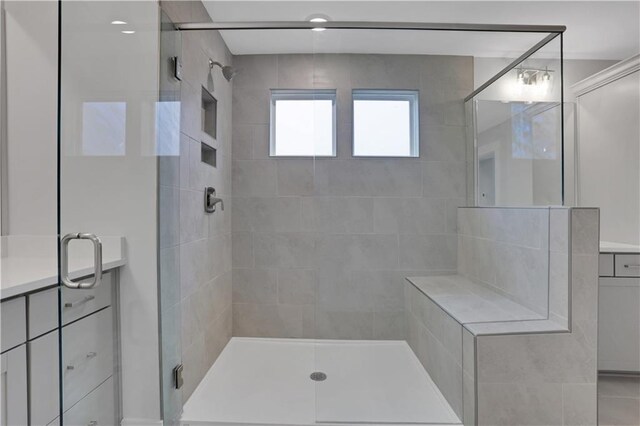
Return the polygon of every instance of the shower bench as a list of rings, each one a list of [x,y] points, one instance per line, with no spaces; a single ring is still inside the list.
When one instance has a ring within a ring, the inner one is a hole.
[[[533,425],[596,424],[597,388],[597,261],[598,209],[570,208],[551,208],[542,223],[548,223],[551,241],[549,250],[549,292],[548,309],[544,312],[538,312],[488,286],[458,274],[406,278],[405,285],[405,305],[408,343],[447,401],[465,425]],[[523,209],[466,208],[458,211],[458,219],[478,224],[497,223],[495,217],[520,220]],[[552,312],[562,306],[566,309],[565,317],[555,317]],[[484,238],[500,239],[493,234]]]

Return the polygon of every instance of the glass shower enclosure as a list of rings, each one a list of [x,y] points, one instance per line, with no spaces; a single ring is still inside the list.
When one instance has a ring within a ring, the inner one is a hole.
[[[382,346],[381,340],[402,340],[405,336],[403,279],[407,274],[436,269],[455,271],[453,256],[434,264],[414,254],[428,244],[390,221],[380,228],[362,228],[362,222],[341,222],[330,210],[366,215],[375,205],[392,215],[397,196],[409,205],[427,203],[424,198],[447,199],[458,206],[480,191],[479,205],[528,202],[562,203],[562,191],[555,178],[562,173],[562,77],[561,37],[555,28],[535,28],[393,23],[326,23],[326,32],[311,31],[312,23],[173,24],[155,2],[62,2],[60,6],[58,193],[59,280],[67,287],[60,287],[58,328],[65,329],[63,290],[75,294],[99,285],[114,243],[127,260],[111,275],[118,283],[111,320],[116,325],[111,373],[94,395],[97,408],[101,401],[113,401],[113,412],[90,422],[107,423],[111,420],[178,422],[185,400],[181,381],[197,382],[210,359],[206,351],[222,349],[208,333],[207,303],[219,296],[233,298],[233,322],[224,323],[222,335],[295,338],[308,349],[300,359],[305,372],[346,378],[349,364],[335,364],[343,354],[324,350],[329,340],[366,340]],[[429,92],[419,100],[421,132],[450,127],[471,132],[474,143],[443,160],[427,146],[417,155],[406,158],[353,157],[352,93],[360,89]],[[334,90],[336,107],[335,156],[273,157],[263,146],[243,152],[235,150],[242,131],[263,132],[269,125],[270,90]],[[473,91],[473,81],[467,74],[459,87],[452,76],[432,77],[442,64],[431,56],[397,50],[417,40],[434,47],[443,39],[465,40],[470,31],[487,45],[509,32],[538,44],[491,82],[472,93],[466,104],[474,119],[467,121],[460,93]],[[376,404],[386,395],[362,395],[360,400],[335,399],[336,390],[309,380],[304,389],[313,397],[313,422],[417,422],[423,419],[408,412],[376,411]],[[79,344],[60,331],[60,386],[59,423],[74,424],[68,413],[78,402],[72,391],[77,371],[101,354],[89,350],[76,366],[65,363],[65,348]],[[185,212],[202,208],[202,184],[213,178],[219,196],[225,198],[227,212],[185,219]],[[250,41],[243,55],[191,44],[197,33],[223,33],[227,43]],[[251,45],[286,38],[302,40],[297,50],[275,50],[261,58],[252,57]],[[243,71],[230,82],[211,72],[208,61],[193,54],[202,51]],[[86,280],[66,275],[78,252],[94,254],[94,271]],[[489,97],[487,89],[513,77],[525,87],[518,97]],[[210,136],[190,133],[189,126],[199,128],[214,110],[234,126],[202,129]],[[440,386],[458,418],[462,418],[462,388]],[[455,233],[426,230],[426,234],[453,251]],[[436,183],[449,169],[458,172],[452,195]],[[549,86],[543,96],[526,92],[534,81]],[[365,177],[387,172],[387,186],[376,185]],[[513,189],[499,186],[517,172],[523,179]],[[276,217],[251,216],[274,207],[284,215]],[[455,85],[456,96],[436,88],[443,83]],[[246,283],[254,283],[264,297],[246,291]],[[256,186],[247,179],[263,173],[267,177]],[[297,219],[286,220],[289,208],[301,212]],[[341,410],[352,403],[359,403],[360,411]],[[252,250],[231,254],[250,241]],[[232,110],[222,100],[233,97]],[[403,242],[407,261],[400,261]],[[215,268],[223,268],[224,283]],[[438,169],[432,179],[422,177]]]

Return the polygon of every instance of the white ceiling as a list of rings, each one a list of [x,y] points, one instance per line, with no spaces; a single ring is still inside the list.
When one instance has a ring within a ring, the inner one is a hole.
[[[214,22],[261,21],[301,21],[314,14],[325,14],[335,21],[388,21],[411,22],[553,25],[564,25],[568,28],[564,35],[564,53],[566,59],[599,59],[620,60],[640,52],[640,1],[379,1],[251,1],[237,0],[231,1],[203,0]],[[380,31],[348,30],[334,30],[316,33],[306,30],[287,31],[272,30],[268,31],[224,31],[223,36],[233,54],[325,52],[347,53],[408,53],[470,55],[478,57],[512,57],[514,53],[521,53],[540,39],[540,35],[470,33],[402,32],[389,33]]]

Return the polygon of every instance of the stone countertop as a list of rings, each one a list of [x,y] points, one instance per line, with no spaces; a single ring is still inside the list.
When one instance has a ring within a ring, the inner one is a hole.
[[[57,237],[23,236],[2,237],[0,264],[0,299],[4,299],[56,285],[58,281]],[[78,244],[70,246],[69,275],[73,280],[93,273],[93,250],[91,246]],[[124,237],[102,237],[103,251],[103,258],[102,267],[104,272],[127,264],[124,252]]]
[[[600,241],[600,253],[640,253],[640,245],[634,245],[630,244],[613,242],[605,241]]]

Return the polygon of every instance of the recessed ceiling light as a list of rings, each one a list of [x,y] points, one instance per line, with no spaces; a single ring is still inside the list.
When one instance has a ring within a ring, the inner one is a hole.
[[[320,17],[316,17],[309,20],[311,22],[327,22],[327,19]]]
[[[125,21],[119,20],[115,20],[110,23],[113,25],[125,25],[128,23]]]
[[[133,30],[124,30],[122,31],[121,32],[121,33],[126,34],[133,34],[136,32]]]

